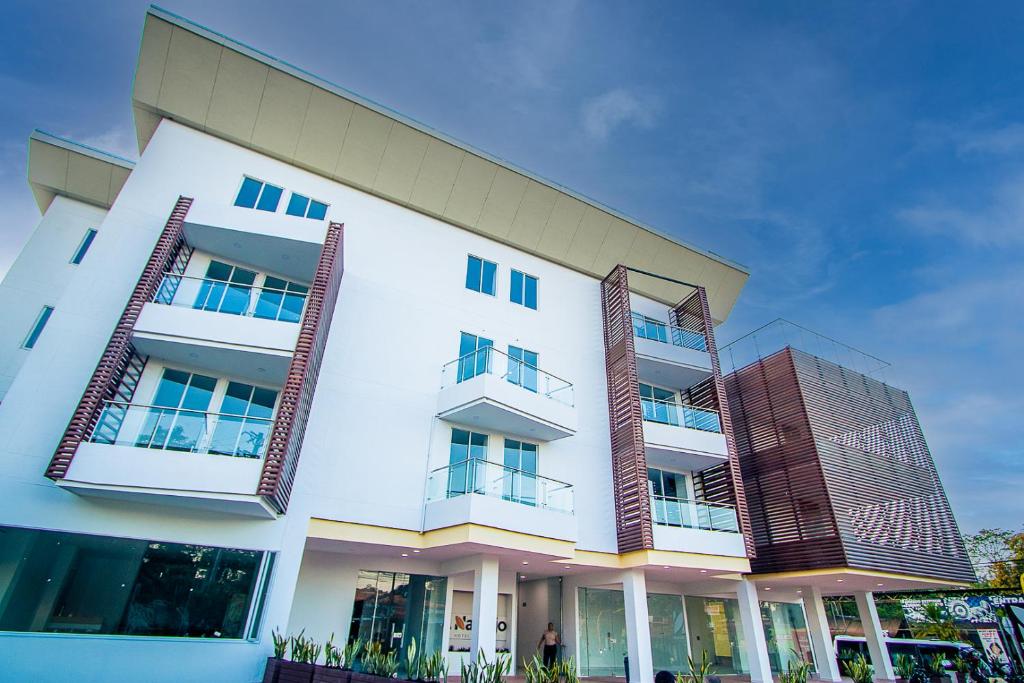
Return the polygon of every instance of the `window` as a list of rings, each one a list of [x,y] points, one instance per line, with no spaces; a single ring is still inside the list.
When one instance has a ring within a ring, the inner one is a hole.
[[[533,506],[537,506],[537,462],[538,448],[536,444],[527,443],[506,438],[504,442],[504,465],[507,469],[503,478],[503,498],[514,502]]]
[[[659,321],[636,312],[632,312],[632,319],[634,328],[634,332],[637,337],[668,343],[668,327],[666,323]]]
[[[0,631],[244,639],[252,603],[262,574],[267,572],[267,552],[7,527],[0,527],[0,555],[10,571],[0,596]]]
[[[259,295],[253,317],[289,322],[299,322],[304,306],[308,292],[308,287],[282,279],[267,275]]]
[[[451,438],[449,466],[448,497],[460,495],[472,492],[484,486],[486,478],[485,467],[477,467],[478,462],[486,462],[487,454],[487,435],[466,430],[453,428]]]
[[[70,262],[72,264],[77,265],[81,263],[90,247],[98,231],[94,229],[88,229],[81,242],[74,254]]]
[[[514,303],[522,305],[528,308],[536,310],[538,306],[538,278],[528,275],[516,270],[511,270],[510,300]]]
[[[466,281],[466,288],[475,291],[491,295],[495,295],[496,289],[496,275],[497,265],[494,263],[471,255],[468,257]]]
[[[39,337],[46,325],[54,310],[52,306],[44,306],[38,316],[23,344],[23,348],[28,349],[32,349],[36,343]]]
[[[645,420],[678,426],[680,424],[675,392],[646,384],[640,382],[639,387],[642,409],[642,415]]]
[[[250,208],[271,212],[276,211],[283,192],[282,188],[245,176],[235,201],[235,206]]]
[[[510,345],[508,356],[508,381],[532,392],[537,392],[538,368],[538,353]]]
[[[447,589],[447,577],[440,577],[370,570],[360,570],[357,580],[348,642],[377,643],[383,652],[405,653],[414,641],[421,652],[432,652],[446,648],[449,638],[449,630],[444,620]]]
[[[310,218],[310,219],[321,220],[325,218],[328,205],[294,192],[291,195],[286,211],[287,215]]]
[[[694,526],[697,512],[689,500],[689,491],[686,474],[649,468],[648,473],[648,486],[649,494],[653,496],[652,507],[653,518],[656,523],[674,526]]]
[[[491,371],[491,355],[490,350],[493,346],[493,340],[463,332],[462,331],[460,341],[457,382],[461,382]]]
[[[205,277],[192,308],[244,316],[249,310],[251,293],[257,274],[253,271],[214,260],[207,267]]]

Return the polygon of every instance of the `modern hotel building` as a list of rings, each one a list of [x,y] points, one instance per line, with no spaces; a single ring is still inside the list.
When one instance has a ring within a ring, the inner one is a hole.
[[[554,622],[583,676],[622,675],[626,655],[632,680],[649,683],[658,669],[685,670],[687,655],[707,651],[717,673],[767,681],[794,656],[810,659],[824,679],[839,679],[820,597],[844,586],[871,609],[870,590],[956,584],[972,576],[923,438],[913,454],[945,508],[939,541],[916,563],[913,549],[897,549],[877,527],[912,518],[911,536],[936,522],[917,508],[896,505],[846,521],[857,487],[798,508],[786,552],[776,552],[775,520],[789,519],[801,486],[828,487],[843,476],[844,456],[792,455],[830,463],[823,480],[793,477],[786,488],[763,473],[743,375],[723,378],[713,329],[729,315],[748,275],[738,264],[667,237],[618,213],[203,27],[153,7],[146,15],[132,101],[141,155],[135,163],[38,131],[29,140],[29,182],[43,217],[0,288],[0,605],[0,675],[10,680],[260,681],[274,630],[338,642],[353,638],[447,652],[454,672],[463,658],[508,651],[516,664],[533,655],[547,622]],[[832,435],[836,449],[860,453],[860,440]],[[908,401],[892,408],[901,416],[914,415]]]

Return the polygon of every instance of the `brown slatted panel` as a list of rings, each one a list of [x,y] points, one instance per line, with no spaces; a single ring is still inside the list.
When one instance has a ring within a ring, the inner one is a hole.
[[[143,307],[153,298],[165,272],[172,267],[185,244],[183,229],[184,220],[193,200],[186,197],[179,197],[98,363],[46,471],[46,476],[52,479],[60,479],[65,477],[78,445],[92,432],[103,406],[103,401],[113,399],[135,353],[130,341],[133,328]]]
[[[702,472],[699,478],[700,494],[706,501],[735,505],[738,519],[748,556],[754,558],[757,551],[751,531],[751,523],[728,401],[722,400],[726,395],[718,354],[713,325],[705,287],[697,287],[696,291],[675,307],[673,311],[674,321],[677,326],[700,331],[704,334],[712,368],[712,377],[694,386],[688,393],[689,400],[696,406],[716,410],[720,415],[722,431],[726,439],[729,458],[727,464]]]
[[[974,575],[959,531],[908,394],[862,374],[797,350],[789,351],[792,358],[849,566],[888,571],[896,571],[953,580],[974,581]]]
[[[751,517],[752,535],[758,555],[751,565],[756,573],[844,566],[846,562],[804,405],[794,367],[788,354],[779,352],[749,365],[725,378],[726,394],[733,418],[734,434]]]
[[[295,352],[292,359],[271,435],[257,493],[262,496],[280,513],[286,512],[297,470],[304,435],[344,270],[343,247],[343,224],[330,223],[314,279],[309,291]]]
[[[635,356],[630,300],[626,267],[619,264],[601,283],[601,292],[608,392],[614,495],[618,549],[620,553],[653,548],[652,518],[647,488],[647,471],[642,424],[642,416]]]

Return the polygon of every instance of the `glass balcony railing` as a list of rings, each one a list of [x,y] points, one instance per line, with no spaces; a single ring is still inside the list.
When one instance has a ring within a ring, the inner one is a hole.
[[[442,389],[446,388],[484,374],[495,375],[527,391],[539,394],[569,406],[574,406],[574,388],[572,384],[519,359],[513,357],[492,347],[485,347],[461,357],[444,365],[442,371]]]
[[[281,281],[286,286],[282,288],[263,286],[205,278],[201,278],[167,273],[164,277],[153,299],[155,303],[271,320],[296,323],[300,322],[308,293],[307,287]]]
[[[574,506],[574,495],[572,485],[517,469],[479,459],[470,459],[433,470],[427,477],[427,503],[472,493],[505,500],[524,505],[573,514]]]
[[[721,433],[720,415],[715,411],[688,406],[665,400],[646,398],[641,398],[642,416],[645,421],[684,427],[710,432]]]
[[[273,423],[272,419],[241,415],[223,414],[185,409],[107,401],[89,440],[94,443],[250,458],[262,458],[265,454]]]
[[[707,348],[706,338],[703,333],[699,331],[675,326],[650,318],[639,313],[633,311],[632,319],[635,336],[645,339],[706,352]]]
[[[735,506],[656,495],[651,495],[652,516],[654,523],[660,525],[735,533],[739,533]]]

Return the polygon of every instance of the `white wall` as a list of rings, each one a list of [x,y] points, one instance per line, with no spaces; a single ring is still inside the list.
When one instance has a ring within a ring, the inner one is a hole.
[[[0,401],[31,351],[21,347],[44,305],[54,306],[79,267],[70,262],[89,228],[98,229],[106,214],[105,209],[63,197],[56,197],[35,229],[0,284],[0,309],[3,313],[4,324],[0,328]],[[98,233],[92,246],[103,238]]]

